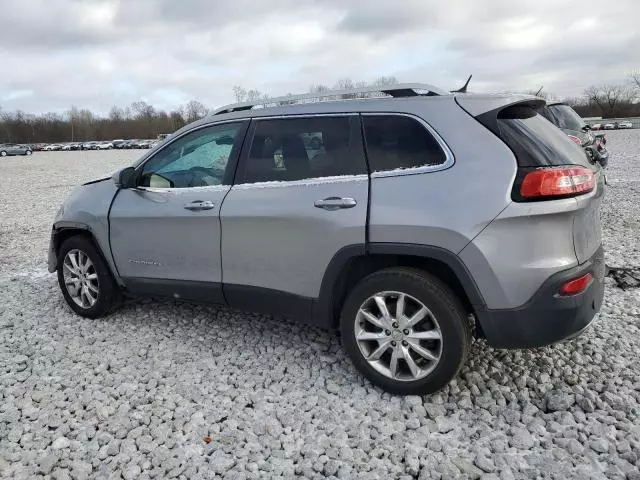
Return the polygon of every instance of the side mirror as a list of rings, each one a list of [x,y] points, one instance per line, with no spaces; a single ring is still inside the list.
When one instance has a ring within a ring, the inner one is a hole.
[[[136,170],[132,167],[126,167],[126,168],[119,170],[115,172],[112,178],[117,187],[121,189],[136,188],[136,176],[137,178]]]

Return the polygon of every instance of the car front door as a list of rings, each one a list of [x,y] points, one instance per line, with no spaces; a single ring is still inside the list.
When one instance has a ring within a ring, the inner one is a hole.
[[[223,280],[225,297],[231,306],[310,317],[313,300],[319,296],[323,276],[334,255],[346,246],[365,247],[368,199],[368,176],[358,115],[318,115],[311,117],[291,117],[271,119],[254,119],[247,135],[235,182],[221,208]]]
[[[137,168],[137,188],[122,189],[117,193],[110,211],[110,239],[113,256],[119,274],[128,288],[135,293],[144,293],[223,303],[221,286],[220,233],[219,211],[223,200],[229,189],[236,162],[248,123],[238,121],[205,126],[184,134],[165,146]]]

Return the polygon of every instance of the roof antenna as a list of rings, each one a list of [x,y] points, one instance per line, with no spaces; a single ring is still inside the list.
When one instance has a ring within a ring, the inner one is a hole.
[[[453,90],[449,93],[467,93],[467,88],[469,84],[472,77],[472,75],[470,75],[467,80],[466,82],[460,89],[456,90]]]
[[[535,94],[535,96],[538,97],[540,93],[541,93],[543,89],[543,85],[542,84],[540,88]]]

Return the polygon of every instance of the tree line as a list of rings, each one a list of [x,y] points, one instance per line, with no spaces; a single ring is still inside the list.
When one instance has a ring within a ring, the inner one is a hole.
[[[8,112],[0,109],[0,142],[27,143],[42,143],[139,138],[155,138],[160,134],[172,133],[187,124],[203,117],[209,113],[209,109],[199,101],[193,100],[170,112],[158,109],[141,100],[123,108],[114,105],[107,116],[98,115],[89,110],[72,107],[65,113],[49,113],[34,115],[20,111]],[[627,82],[623,84],[602,84],[587,88],[580,97],[567,98],[563,100],[570,105],[583,117],[602,117],[606,118],[640,116],[640,69],[630,74]],[[371,82],[342,79],[332,86],[316,84],[310,86],[309,93],[322,93],[331,90],[341,90],[371,86],[387,86],[399,83],[394,76],[382,76]],[[232,89],[236,102],[263,100],[268,101],[269,95],[254,89],[248,89],[236,84]],[[538,92],[529,92],[548,99],[556,98],[541,88]],[[365,98],[367,94],[346,94],[340,98]]]
[[[106,117],[94,113],[89,110],[72,107],[65,113],[47,113],[39,115],[29,114],[21,111],[9,112],[0,109],[0,142],[29,143],[75,142],[97,140],[128,139],[132,138],[145,139],[156,138],[159,134],[172,133],[187,124],[206,116],[209,110],[200,102],[193,100],[175,110],[168,112],[158,109],[143,101],[137,101],[124,108],[114,106]]]

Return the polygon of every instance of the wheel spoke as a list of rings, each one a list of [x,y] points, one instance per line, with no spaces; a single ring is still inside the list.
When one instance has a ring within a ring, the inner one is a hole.
[[[407,337],[412,339],[421,340],[441,340],[442,337],[440,332],[438,330],[434,329],[432,330],[415,332],[411,332]]]
[[[399,360],[401,354],[400,353],[398,348],[394,348],[391,355],[390,363],[389,368],[392,378],[396,378],[397,374],[398,366],[398,358]]]
[[[73,275],[77,275],[77,273],[75,269],[70,264],[65,261],[63,264],[63,267],[67,269],[67,271]]]
[[[412,316],[408,319],[403,328],[412,328],[426,317],[430,313],[429,309],[423,306]]]
[[[88,291],[93,293],[97,294],[99,291],[97,287],[91,283],[87,283],[87,287]]]
[[[436,356],[428,350],[422,347],[417,340],[407,339],[410,347],[414,351],[424,358],[433,361],[439,360],[437,356]]]
[[[67,255],[67,259],[68,257],[70,261],[72,266],[75,271],[76,272],[80,271],[80,268],[78,262],[78,258],[76,258],[76,255],[78,255],[73,253],[73,252]]]
[[[374,360],[379,360],[380,358],[390,346],[390,340],[383,340],[385,341],[381,341],[377,349],[368,355],[367,360],[371,361]]]
[[[410,371],[414,378],[418,378],[420,371],[420,369],[415,362],[411,356],[408,348],[403,346],[402,351],[403,357]]]
[[[406,296],[403,294],[399,294],[398,297],[396,307],[396,319],[400,319],[404,317],[405,302]]]
[[[357,333],[356,339],[359,341],[365,341],[382,340],[388,338],[388,337],[385,332],[368,332],[364,331],[358,334]]]
[[[389,311],[384,297],[380,295],[377,295],[373,297],[375,301],[385,322],[390,323],[391,319],[391,316]]]
[[[382,319],[380,319],[371,313],[363,309],[360,309],[359,312],[368,322],[379,328],[384,329],[388,327],[387,323]]]
[[[93,274],[88,274],[86,277],[87,280],[97,280],[98,278],[98,277],[97,273],[91,273]]]

